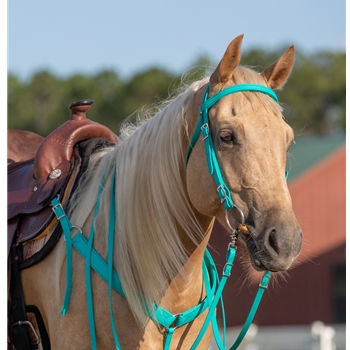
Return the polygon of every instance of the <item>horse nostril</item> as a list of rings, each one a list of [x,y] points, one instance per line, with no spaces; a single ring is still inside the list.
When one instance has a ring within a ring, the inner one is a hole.
[[[277,234],[275,229],[272,229],[268,235],[267,245],[266,243],[265,246],[265,247],[268,252],[273,256],[278,256],[279,252],[279,247],[278,247],[276,234]]]

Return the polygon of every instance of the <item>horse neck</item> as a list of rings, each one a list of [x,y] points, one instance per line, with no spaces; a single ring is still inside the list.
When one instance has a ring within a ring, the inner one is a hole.
[[[162,300],[161,305],[166,308],[172,309],[171,312],[176,313],[180,313],[189,308],[199,303],[206,294],[203,286],[202,265],[205,251],[207,247],[213,227],[215,219],[204,215],[200,213],[191,205],[191,209],[195,216],[197,221],[200,225],[204,234],[195,242],[189,238],[188,233],[180,228],[179,233],[180,239],[188,254],[188,259],[183,268],[173,280],[169,283],[169,287]],[[203,96],[206,85],[204,85],[194,94],[187,108],[188,110],[186,123],[188,126],[187,135],[184,136],[183,143],[183,154],[185,155],[188,148],[189,138],[193,133],[198,121],[199,116],[198,112]],[[182,174],[183,183],[186,183],[186,169]]]
[[[136,317],[144,323],[144,309],[140,302],[140,294],[144,296],[145,302],[149,305],[160,302],[171,306],[169,312],[177,304],[181,307],[179,295],[195,293],[195,299],[199,299],[202,292],[202,275],[201,271],[203,255],[208,242],[213,219],[202,215],[193,208],[187,193],[185,159],[190,137],[198,120],[198,110],[202,97],[202,84],[178,97],[164,109],[138,128],[134,133],[123,141],[114,149],[108,151],[90,163],[84,182],[71,207],[70,214],[73,223],[83,228],[83,232],[88,235],[95,206],[98,190],[104,177],[104,182],[99,212],[96,222],[96,233],[94,246],[104,259],[107,255],[107,230],[109,226],[110,212],[111,175],[115,172],[115,182],[116,208],[114,264],[122,282],[124,291]],[[192,298],[180,298],[188,300],[193,304]],[[173,304],[174,297],[179,302]],[[112,169],[116,163],[116,172]]]
[[[187,193],[185,159],[185,155],[189,142],[188,133],[193,132],[198,115],[198,110],[201,98],[195,97],[198,93],[191,91],[178,97],[164,109],[140,127],[137,131],[118,146],[116,182],[117,214],[115,250],[116,263],[127,297],[141,313],[141,309],[136,305],[140,293],[144,294],[146,302],[159,301],[166,303],[178,295],[189,291],[192,283],[198,283],[201,287],[196,289],[202,291],[202,276],[201,269],[203,256],[209,237],[209,232],[212,226],[212,219],[198,213],[192,206]],[[184,129],[186,124],[190,130]],[[130,189],[134,189],[131,196]]]
[[[191,241],[185,238],[184,238],[183,243],[188,253],[188,260],[184,265],[182,270],[170,281],[169,286],[160,302],[160,305],[174,314],[181,313],[198,304],[206,295],[203,283],[202,266],[205,249],[207,248],[214,222],[214,219],[203,218],[201,221],[205,233],[203,239],[196,245]],[[183,237],[187,237],[185,233]]]

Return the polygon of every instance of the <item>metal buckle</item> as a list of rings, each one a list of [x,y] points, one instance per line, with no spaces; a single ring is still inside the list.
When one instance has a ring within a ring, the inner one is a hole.
[[[61,203],[60,202],[54,206],[52,206],[52,210],[53,210],[58,220],[59,220],[66,216],[66,215]],[[57,215],[56,210],[57,208],[61,208],[62,212],[61,216],[59,216]]]
[[[221,185],[217,187],[217,192],[219,193],[219,197],[220,195],[219,191],[221,187],[222,191],[223,189],[224,194],[224,198],[222,198],[220,197],[221,203],[222,203],[227,199],[227,195],[226,191],[223,187],[222,185]]]
[[[268,285],[265,286],[260,283],[259,282],[259,287],[265,289],[265,291],[268,287]]]
[[[262,277],[261,282],[262,280],[262,279],[267,278],[268,280],[267,284],[266,285],[262,285],[260,281],[259,286],[259,287],[264,288],[266,290],[268,287],[268,285],[271,275],[266,275],[266,274]]]
[[[234,264],[226,263],[224,266],[223,270],[223,274],[221,274],[225,277],[229,277],[231,276],[231,272],[230,270],[229,274],[226,274],[225,272],[226,266],[231,266],[231,268],[232,268]]]
[[[40,339],[33,325],[30,321],[26,320],[27,321],[22,321],[14,322],[11,327],[11,331],[13,327],[18,326],[24,325],[28,325],[32,331],[36,339],[35,338],[36,343],[33,343],[33,345],[38,346],[40,342]]]
[[[227,250],[229,250],[231,248],[237,249],[237,244],[238,234],[240,232],[236,229],[235,228],[233,232],[230,236],[231,240],[228,244]]]
[[[209,130],[209,126],[208,123],[206,123],[201,126],[201,130],[202,132],[204,128],[208,128]],[[208,134],[204,137],[202,137],[202,139],[203,141],[207,139],[209,136],[209,131]]]

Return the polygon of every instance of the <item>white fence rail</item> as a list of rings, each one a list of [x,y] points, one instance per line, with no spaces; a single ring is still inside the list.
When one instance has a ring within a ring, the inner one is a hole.
[[[309,325],[297,326],[259,327],[253,323],[248,331],[246,336],[237,350],[346,350],[346,342],[345,338],[346,328],[345,324],[329,325],[325,325],[323,322],[317,321]],[[234,343],[241,329],[238,327],[236,328],[229,328],[227,331],[227,344],[228,348]],[[214,340],[209,350],[216,350],[217,348]]]

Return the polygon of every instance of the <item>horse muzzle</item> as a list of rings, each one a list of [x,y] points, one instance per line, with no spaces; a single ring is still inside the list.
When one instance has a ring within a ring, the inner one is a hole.
[[[251,263],[254,268],[259,271],[269,270],[274,272],[288,270],[300,252],[302,240],[302,231],[298,225],[294,228],[289,228],[287,227],[279,229],[275,227],[271,227],[259,233],[253,226],[247,224],[248,232],[241,232],[239,236],[241,241],[244,241],[250,256]]]

